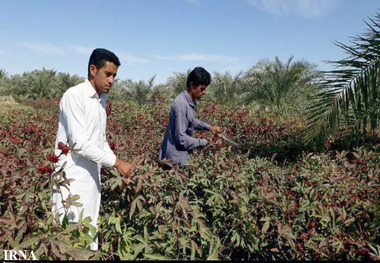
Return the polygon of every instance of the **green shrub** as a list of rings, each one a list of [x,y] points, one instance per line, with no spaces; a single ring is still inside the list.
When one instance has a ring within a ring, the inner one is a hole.
[[[251,260],[303,260],[366,260],[379,258],[379,201],[380,148],[378,144],[348,152],[328,151],[322,154],[311,152],[300,143],[300,134],[304,125],[302,120],[269,115],[265,116],[240,109],[229,109],[216,105],[201,105],[198,114],[200,118],[226,127],[226,135],[242,144],[243,151],[206,132],[200,132],[195,135],[215,142],[202,149],[197,149],[186,167],[179,170],[163,170],[158,166],[157,157],[168,119],[169,105],[157,99],[154,104],[137,107],[132,104],[109,104],[108,131],[108,140],[117,155],[136,164],[132,183],[126,185],[120,175],[112,169],[102,169],[102,202],[99,223],[100,250],[95,253],[86,249],[93,240],[89,234],[92,228],[86,218],[79,223],[59,225],[57,219],[51,216],[51,184],[50,175],[53,165],[50,161],[55,139],[58,107],[27,112],[13,112],[1,115],[0,180],[0,251],[17,248],[33,250],[39,259],[99,259],[106,260],[159,259],[196,260],[200,259]],[[75,206],[75,196],[68,202]]]

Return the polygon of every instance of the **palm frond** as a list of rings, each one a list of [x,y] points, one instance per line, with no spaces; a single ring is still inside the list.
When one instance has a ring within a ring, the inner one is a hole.
[[[380,29],[379,24],[375,21],[380,21],[380,17],[378,13],[376,19],[370,19],[374,24],[369,27],[369,31],[361,36],[357,36],[350,42],[354,45],[349,46],[339,42],[334,43],[344,50],[349,56],[343,60],[335,61],[327,61],[335,65],[335,69],[325,72],[324,71],[325,79],[319,82],[320,92],[315,98],[313,105],[308,108],[307,140],[331,134],[338,130],[345,130],[359,137],[366,137],[368,128],[373,134],[379,123],[380,113],[379,115],[380,75]]]

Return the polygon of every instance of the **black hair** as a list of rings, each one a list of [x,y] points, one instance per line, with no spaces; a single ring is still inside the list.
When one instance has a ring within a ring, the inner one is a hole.
[[[209,72],[203,68],[201,67],[197,67],[193,69],[188,76],[187,81],[187,85],[186,83],[188,90],[190,87],[190,83],[192,82],[195,87],[199,86],[200,85],[204,85],[208,86],[210,84],[211,80],[211,76]]]
[[[105,64],[105,62],[111,62],[115,64],[118,68],[121,65],[118,57],[112,52],[108,50],[101,48],[96,48],[98,49],[94,49],[90,57],[88,67],[88,75],[90,75],[90,65],[95,65],[97,69],[98,69],[102,68]]]

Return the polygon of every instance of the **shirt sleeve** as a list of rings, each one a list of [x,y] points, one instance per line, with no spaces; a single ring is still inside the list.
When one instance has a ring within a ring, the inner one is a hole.
[[[90,136],[87,130],[83,106],[83,102],[80,101],[80,97],[75,95],[71,92],[67,92],[62,99],[60,104],[61,110],[66,121],[67,127],[68,136],[71,141],[75,144],[75,149],[80,149],[77,154],[96,163],[106,166],[113,167],[116,161],[116,156],[109,147],[108,143],[105,140],[104,144],[108,146],[106,146],[101,149],[94,144],[94,143],[90,141]]]
[[[194,126],[195,129],[198,130],[210,130],[211,126],[211,125],[199,120],[194,118],[193,120]]]
[[[186,108],[184,105],[178,104],[174,106],[173,106],[175,122],[175,131],[174,135],[176,143],[180,145],[183,149],[188,150],[190,150],[200,146],[204,146],[207,145],[207,140],[203,139],[200,139],[189,136],[186,132],[188,125],[188,121],[186,117]]]
[[[104,142],[103,151],[107,153],[109,153],[115,157],[113,159],[112,157],[111,165],[107,164],[103,164],[106,166],[110,167],[114,166],[115,162],[116,164],[116,158],[117,160],[116,156],[110,147],[106,139],[106,134],[104,137]]]

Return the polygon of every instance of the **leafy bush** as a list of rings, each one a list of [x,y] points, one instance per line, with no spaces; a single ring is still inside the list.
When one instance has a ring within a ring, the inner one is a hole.
[[[168,119],[169,105],[156,98],[154,104],[137,107],[132,104],[108,104],[108,140],[117,155],[136,164],[132,183],[127,185],[115,170],[102,168],[102,200],[99,223],[100,250],[96,252],[89,251],[88,247],[93,239],[89,232],[94,231],[87,218],[78,223],[60,225],[51,213],[51,174],[54,159],[52,155],[58,112],[58,107],[25,112],[15,111],[1,116],[0,185],[0,250],[16,248],[33,250],[39,259],[100,259],[104,260],[129,259],[177,259],[181,260],[198,259],[274,259],[278,260],[307,259],[323,259],[356,260],[379,259],[379,201],[380,148],[377,144],[369,148],[359,148],[352,152],[329,151],[320,154],[307,151],[291,152],[301,145],[300,138],[304,125],[302,120],[285,118],[274,115],[265,116],[238,108],[227,108],[210,104],[202,104],[198,114],[200,118],[226,127],[226,135],[243,145],[243,151],[204,131],[195,135],[215,142],[202,149],[197,149],[186,167],[179,170],[163,170],[157,163],[158,151],[162,141]],[[60,171],[55,177],[62,179],[57,183],[68,184]],[[77,197],[73,196],[66,203],[73,206]]]

